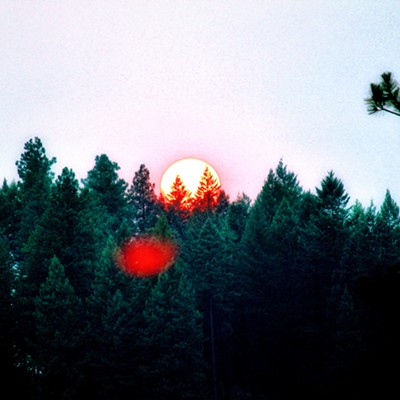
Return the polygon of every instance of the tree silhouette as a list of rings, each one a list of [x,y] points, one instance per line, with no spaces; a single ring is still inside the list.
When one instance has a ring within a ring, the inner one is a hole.
[[[374,114],[378,112],[383,111],[400,117],[400,94],[399,92],[400,88],[398,83],[392,76],[392,72],[386,72],[381,75],[381,80],[379,84],[371,83],[370,86],[370,97],[366,98],[365,101],[367,105],[367,109],[369,114]]]
[[[179,217],[180,221],[186,222],[189,216],[192,209],[193,204],[193,200],[191,196],[191,192],[187,189],[180,176],[178,174],[172,184],[170,192],[161,198],[161,202],[164,204],[164,208],[167,214],[169,220],[172,225],[176,225],[173,216]]]
[[[206,167],[200,179],[200,183],[195,194],[194,199],[194,209],[201,212],[210,211],[214,210],[218,204],[219,198],[221,191],[220,185],[218,181],[211,172],[208,167]]]

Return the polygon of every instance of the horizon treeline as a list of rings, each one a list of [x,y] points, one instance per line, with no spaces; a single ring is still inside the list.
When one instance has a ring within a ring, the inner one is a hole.
[[[118,176],[119,165],[104,154],[96,157],[94,166],[80,185],[71,169],[65,167],[57,178],[51,170],[55,160],[49,158],[39,137],[27,142],[17,166],[20,181],[9,183],[5,180],[0,190],[0,362],[3,392],[33,400],[50,399],[229,400],[289,399],[300,396],[316,399],[358,398],[362,396],[385,398],[397,388],[397,364],[400,354],[399,329],[400,281],[400,210],[388,190],[381,206],[364,207],[357,201],[349,207],[349,196],[341,180],[330,170],[314,193],[303,190],[295,174],[280,161],[275,169],[268,172],[264,185],[253,203],[244,193],[232,201],[211,177],[204,179],[195,204],[187,207],[181,182],[176,182],[175,194],[167,201],[156,196],[148,168],[141,164],[130,185]],[[128,276],[115,266],[115,250],[128,239],[141,234],[153,234],[171,238],[179,244],[180,254],[174,265],[165,273],[146,279]]]

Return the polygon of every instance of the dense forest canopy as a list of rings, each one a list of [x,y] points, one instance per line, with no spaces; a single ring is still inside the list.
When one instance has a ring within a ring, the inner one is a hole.
[[[0,357],[4,391],[28,399],[141,399],[145,400],[192,399],[289,399],[295,395],[315,399],[357,398],[367,395],[385,399],[397,387],[397,371],[391,367],[400,357],[399,331],[400,273],[400,223],[399,208],[388,190],[380,208],[371,203],[366,209],[358,200],[349,206],[349,196],[340,178],[331,170],[313,193],[303,189],[295,174],[282,161],[269,173],[254,203],[244,193],[232,201],[206,171],[199,188],[190,201],[183,183],[176,178],[168,198],[157,197],[148,168],[142,163],[129,184],[118,176],[119,165],[104,154],[96,157],[94,167],[80,184],[71,169],[65,167],[57,178],[51,170],[55,159],[48,156],[41,140],[35,137],[27,142],[17,166],[19,182],[4,182],[0,190]],[[166,272],[151,278],[139,278],[126,274],[115,266],[115,251],[129,239],[143,234],[157,234],[175,241],[179,247],[179,258]]]

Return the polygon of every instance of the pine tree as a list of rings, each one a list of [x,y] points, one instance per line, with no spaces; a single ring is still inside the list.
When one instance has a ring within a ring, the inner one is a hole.
[[[125,222],[128,213],[127,208],[127,203],[126,194],[127,184],[124,180],[119,178],[117,172],[120,168],[117,163],[110,160],[107,155],[103,154],[95,157],[95,167],[88,172],[88,177],[83,182],[85,188],[94,193],[101,205],[105,207],[109,216],[111,230],[116,238],[120,239],[127,235],[127,227]]]
[[[201,324],[201,315],[197,308],[193,288],[188,280],[184,271],[184,264],[179,262],[168,271],[158,277],[145,306],[144,313],[145,327],[140,337],[144,351],[147,356],[141,367],[144,386],[141,398],[148,400],[187,399],[206,399],[205,366],[203,358],[203,338]]]
[[[230,335],[233,329],[232,324],[235,302],[237,298],[237,290],[233,268],[233,258],[234,254],[232,235],[227,224],[219,220],[217,215],[205,213],[200,215],[196,215],[189,220],[182,252],[182,257],[188,265],[188,276],[195,290],[199,309],[204,314],[203,325],[204,334],[207,339],[206,356],[209,366],[209,377],[213,393],[213,399],[217,394],[217,387],[221,381],[225,386],[231,377],[231,367],[226,362],[229,356],[223,358],[231,349]]]
[[[76,253],[74,244],[77,224],[80,207],[78,182],[72,170],[64,168],[52,189],[44,212],[24,249],[26,259],[24,264],[29,282],[32,286],[33,294],[37,293],[40,284],[46,279],[48,272],[48,265],[53,256],[57,256],[66,269],[66,273],[74,287],[78,288],[81,272],[78,267],[79,262],[76,258]]]
[[[141,164],[139,170],[136,172],[128,192],[128,203],[132,206],[134,213],[134,231],[137,233],[143,233],[154,226],[160,213],[160,206],[154,190],[155,185],[150,180],[150,175],[149,171],[144,164]]]
[[[223,216],[227,214],[229,207],[230,204],[230,200],[229,196],[225,191],[221,189],[218,195],[215,210],[218,215],[222,215]]]
[[[314,221],[316,231],[317,249],[318,254],[315,254],[316,284],[319,288],[320,294],[323,298],[327,298],[332,282],[332,275],[336,269],[340,269],[340,262],[348,235],[348,231],[345,222],[349,211],[346,207],[349,200],[349,196],[346,192],[344,188],[343,182],[334,175],[331,170],[321,183],[321,187],[316,189],[317,193],[317,201],[318,213]],[[320,303],[323,304],[322,298]]]
[[[356,284],[357,280],[370,275],[377,263],[377,257],[376,246],[377,242],[375,232],[376,209],[373,203],[365,210],[359,201],[356,201],[350,210],[346,223],[346,227],[348,232],[348,236],[343,249],[343,253],[341,261],[341,270],[339,276],[336,277],[336,281],[340,280],[342,288],[344,284],[353,289]]]
[[[20,179],[19,183],[21,206],[19,218],[20,222],[20,227],[18,237],[18,248],[20,252],[27,242],[32,231],[39,221],[44,211],[51,188],[53,176],[51,169],[52,165],[56,162],[55,158],[49,159],[40,139],[36,137],[26,142],[24,148],[25,152],[21,156],[20,160],[16,162]]]
[[[5,178],[2,186],[0,189],[0,229],[2,229],[11,252],[14,258],[19,249],[18,242],[18,238],[20,223],[21,208],[20,195],[18,186],[14,181],[9,185]]]
[[[339,223],[343,221],[347,214],[348,209],[347,211],[346,207],[350,197],[345,191],[343,183],[340,179],[336,178],[333,171],[329,171],[327,176],[323,179],[321,183],[321,187],[316,189],[318,198],[320,203],[320,208],[325,215],[330,218],[336,219]]]
[[[286,166],[280,161],[275,171],[270,170],[267,179],[250,212],[241,240],[239,253],[241,257],[237,267],[240,272],[242,284],[242,301],[240,325],[243,357],[250,366],[243,373],[253,390],[258,393],[266,384],[273,390],[281,385],[284,378],[288,383],[293,377],[283,373],[283,369],[293,370],[293,365],[289,363],[293,340],[292,334],[299,309],[296,303],[300,298],[302,273],[298,258],[300,253],[298,238],[300,230],[300,213],[302,209],[302,190],[294,173],[288,171]],[[265,362],[264,354],[268,354],[268,363]]]
[[[81,357],[80,348],[82,338],[83,320],[83,311],[81,302],[65,275],[64,268],[57,258],[53,257],[50,263],[49,273],[45,282],[41,285],[39,295],[35,300],[36,309],[34,316],[36,321],[37,337],[35,357],[37,378],[44,398],[74,398],[78,396],[81,377],[81,372],[79,365]]]
[[[2,377],[3,386],[3,390],[11,390],[23,396],[28,394],[23,392],[23,385],[27,383],[27,377],[21,376],[17,373],[19,372],[14,362],[15,327],[16,317],[13,307],[13,292],[15,285],[14,280],[14,276],[12,268],[13,263],[10,249],[6,234],[3,233],[3,230],[0,226],[0,373]]]
[[[378,263],[381,268],[385,268],[396,265],[400,260],[400,252],[397,245],[400,243],[400,220],[399,207],[393,199],[388,189],[378,214],[376,218],[376,222],[374,231],[376,236],[376,246],[378,259]]]
[[[239,242],[241,238],[244,231],[248,216],[250,212],[251,204],[251,200],[248,196],[244,194],[239,195],[235,201],[231,203],[228,209],[227,214],[227,221],[230,228],[234,234],[234,241]]]
[[[220,196],[221,190],[219,183],[210,170],[206,167],[200,179],[200,184],[194,196],[194,210],[201,212],[212,212],[217,207]]]
[[[137,279],[125,275],[117,270],[113,262],[113,254],[115,250],[115,242],[110,238],[102,253],[101,259],[96,267],[91,294],[88,298],[86,312],[87,325],[85,333],[86,345],[86,353],[84,362],[85,370],[86,393],[94,398],[103,399],[126,399],[137,396],[140,390],[139,371],[139,366],[143,357],[139,342],[140,329],[143,325],[142,311],[149,291],[149,286],[152,281]]]
[[[181,179],[178,174],[172,184],[170,192],[163,197],[164,208],[167,214],[168,219],[172,226],[176,226],[180,231],[182,228],[182,223],[187,221],[189,217],[192,210],[193,202],[190,191],[186,187]]]

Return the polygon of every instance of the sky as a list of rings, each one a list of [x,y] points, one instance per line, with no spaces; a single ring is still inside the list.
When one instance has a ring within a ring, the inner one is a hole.
[[[302,187],[313,192],[331,169],[342,180],[353,202],[357,199],[367,207],[372,199],[379,206],[388,188],[396,201],[400,204],[400,118],[388,115],[369,116],[364,103],[371,82],[379,82],[381,73],[390,71],[400,80],[400,1],[345,0],[195,1],[121,1],[55,1],[1,0],[0,5],[0,179],[18,180],[15,163],[21,156],[25,142],[36,136],[40,137],[49,157],[57,157],[57,164],[52,168],[57,176],[65,166],[73,169],[80,180],[93,168],[96,155],[106,154],[121,167],[119,175],[129,183],[141,164],[145,164],[158,191],[162,174],[169,165],[178,159],[192,157],[203,159],[217,170],[223,187],[233,201],[242,191],[254,200],[261,189],[270,169],[275,169],[280,159],[296,174]]]

